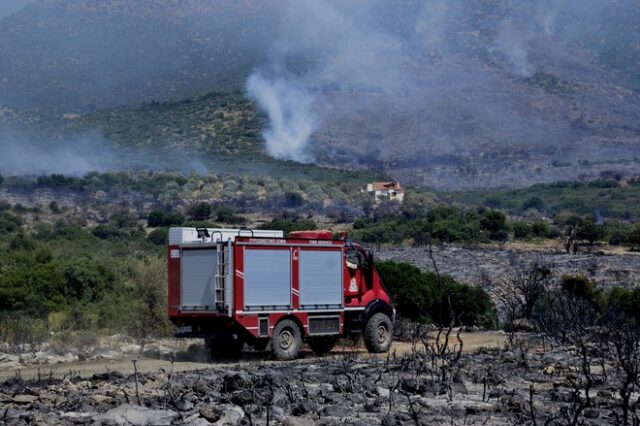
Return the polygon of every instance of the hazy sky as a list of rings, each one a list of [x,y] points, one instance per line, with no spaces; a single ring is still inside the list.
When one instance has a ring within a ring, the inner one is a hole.
[[[0,19],[1,19],[14,13],[33,1],[34,0],[0,0]]]

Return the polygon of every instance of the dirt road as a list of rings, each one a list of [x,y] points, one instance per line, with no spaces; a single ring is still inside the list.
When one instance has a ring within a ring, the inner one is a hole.
[[[32,366],[14,370],[0,370],[0,383],[17,375],[25,380],[53,377],[60,378],[72,376],[87,377],[97,374],[116,371],[128,376],[134,372],[133,359],[136,355],[126,356],[119,360],[97,360],[49,365]],[[270,358],[269,352],[244,352],[238,361],[208,363],[210,362],[177,361],[173,364],[168,360],[137,357],[137,370],[141,373],[155,373],[161,370],[179,372],[202,370],[216,366],[227,365],[231,367],[245,365],[251,363],[280,363]],[[490,348],[503,347],[506,340],[506,334],[495,332],[475,332],[471,333],[460,333],[463,341],[463,352],[471,352],[480,348]],[[340,357],[346,354],[358,356],[364,359],[379,358],[385,358],[388,354],[369,354],[363,347],[345,346],[337,346],[327,357]],[[414,346],[408,342],[394,342],[391,353],[399,356],[412,350]],[[308,350],[302,349],[298,362],[313,362],[318,358]],[[421,343],[415,347],[420,349]]]

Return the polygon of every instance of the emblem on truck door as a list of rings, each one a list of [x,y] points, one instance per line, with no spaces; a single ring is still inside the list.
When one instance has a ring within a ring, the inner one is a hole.
[[[350,282],[349,289],[350,292],[357,292],[358,290],[358,286],[355,277],[353,277]]]

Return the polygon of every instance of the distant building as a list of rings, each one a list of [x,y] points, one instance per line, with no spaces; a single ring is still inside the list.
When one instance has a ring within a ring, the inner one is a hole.
[[[372,195],[375,199],[376,203],[385,200],[395,201],[402,203],[405,195],[404,190],[400,185],[400,183],[396,181],[397,182],[376,182],[368,183],[363,190]]]

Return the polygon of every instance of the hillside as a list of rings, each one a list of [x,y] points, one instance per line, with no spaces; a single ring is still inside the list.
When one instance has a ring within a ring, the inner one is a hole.
[[[17,119],[22,141],[52,137],[70,150],[114,144],[125,152],[115,157],[138,158],[134,166],[182,169],[195,156],[200,164],[185,167],[203,172],[270,172],[263,167],[275,158],[335,167],[373,170],[412,185],[451,190],[527,186],[531,184],[591,179],[611,171],[634,176],[640,168],[640,115],[638,27],[640,6],[629,0],[594,0],[557,4],[541,0],[524,4],[508,0],[472,0],[467,7],[438,0],[426,2],[377,1],[365,4],[326,2],[309,9],[288,1],[139,1],[38,0],[0,22],[0,104],[4,104],[0,142],[15,138],[14,126]],[[113,161],[99,170],[120,168],[119,161]],[[153,152],[137,153],[141,147],[153,147]],[[301,168],[290,161],[286,167]]]
[[[153,103],[100,110],[94,113],[80,114],[0,108],[0,148],[4,155],[0,157],[0,174],[7,176],[59,173],[67,175],[80,175],[95,171],[141,170],[174,171],[183,173],[244,175],[312,179],[320,182],[355,183],[360,184],[375,179],[386,179],[385,175],[365,168],[337,168],[273,158],[265,153],[259,131],[266,121],[256,108],[238,93],[213,92],[202,96],[173,102]]]
[[[75,111],[85,111],[103,107],[166,99],[206,90],[211,87],[241,87],[243,76],[259,58],[264,48],[262,30],[253,20],[266,18],[261,2],[247,2],[252,6],[245,9],[245,3],[232,1],[210,2],[200,0],[172,1],[146,0],[132,2],[121,0],[95,1],[37,0],[24,9],[0,21],[0,57],[5,59],[0,62],[0,103],[21,107],[51,108]]]

